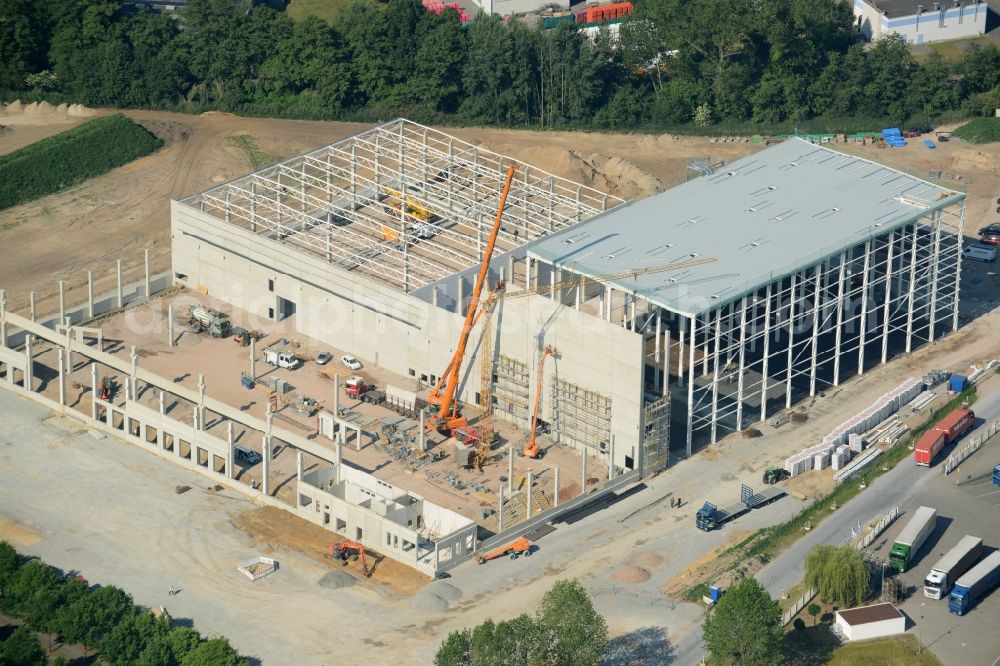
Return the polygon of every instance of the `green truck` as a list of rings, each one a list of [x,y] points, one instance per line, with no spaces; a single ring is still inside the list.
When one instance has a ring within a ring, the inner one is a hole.
[[[890,551],[889,560],[890,566],[894,568],[901,573],[905,572],[915,560],[918,552],[935,528],[937,515],[936,509],[921,506],[914,514],[897,538]]]

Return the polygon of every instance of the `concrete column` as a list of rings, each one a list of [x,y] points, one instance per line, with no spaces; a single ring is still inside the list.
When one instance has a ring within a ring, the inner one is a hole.
[[[301,483],[303,479],[303,471],[304,467],[302,450],[301,452],[300,450],[296,452],[297,457],[296,460],[296,477],[298,482]]]
[[[587,478],[588,480],[587,463],[588,453],[585,447],[581,451],[582,455],[581,474],[581,494],[586,492],[587,488]]]
[[[422,452],[427,450],[426,443],[426,426],[425,422],[426,416],[426,407],[420,411],[419,418],[418,447],[418,449]]]
[[[0,289],[0,347],[5,347],[7,343],[6,304],[5,294],[4,290]],[[11,373],[8,371],[8,378]]]
[[[660,385],[661,351],[661,313],[657,308],[654,344],[654,391],[659,391]]]
[[[91,416],[92,420],[97,420],[97,408],[98,390],[97,367],[96,362],[92,362],[90,366],[91,370]],[[162,412],[162,405],[161,407],[161,414]]]
[[[36,319],[36,292],[32,291],[29,294],[29,299],[30,319],[33,323]]]
[[[530,519],[532,512],[532,496],[533,474],[530,470],[527,474],[526,489],[526,519]]]
[[[32,347],[33,337],[30,333],[25,336],[25,359],[24,386],[25,390],[29,392],[33,390],[33,358]]]
[[[144,250],[144,295],[146,300],[149,300],[151,296],[150,261],[149,249],[148,248]]]
[[[530,292],[531,286],[531,282],[532,260],[530,256],[526,256],[525,259],[526,272],[525,281],[525,290]]]
[[[892,277],[895,246],[896,231],[894,229],[890,235],[884,283],[885,292],[883,304],[883,320],[881,363],[886,364],[888,355],[888,337],[890,330],[890,313],[892,290]]]
[[[168,344],[171,348],[175,346],[173,329],[174,316],[173,315],[173,304],[168,304],[167,322]]]
[[[669,376],[671,368],[671,357],[670,353],[671,345],[671,332],[669,328],[666,328],[664,335],[664,353],[662,393],[664,397],[668,395],[669,391]]]
[[[58,356],[58,370],[59,380],[58,384],[59,394],[59,401],[60,405],[64,406],[67,404],[66,397],[65,366],[64,356],[60,353]]]
[[[913,229],[910,263],[908,298],[908,305],[906,331],[906,353],[909,354],[912,349],[912,340],[914,313],[914,306],[916,291],[915,287],[916,279],[917,254],[918,240],[918,225],[914,222]]]
[[[194,430],[200,430],[201,428],[199,421],[199,414],[197,406],[193,407],[192,425]]]
[[[461,315],[465,313],[463,306],[464,297],[463,290],[463,280],[460,275],[456,277],[456,314]]]
[[[234,476],[233,472],[235,457],[235,445],[234,426],[232,420],[227,423],[227,433],[228,455],[226,459],[226,464],[225,471],[227,479],[232,479]]]
[[[514,458],[514,450],[511,446],[508,451],[509,454],[508,459],[508,490],[509,494],[513,494]]]
[[[745,356],[746,350],[747,320],[747,313],[749,305],[749,299],[745,296],[742,300],[741,306],[739,343],[740,347],[738,355],[737,397],[736,410],[737,431],[743,431],[743,411],[744,389]]]
[[[722,308],[718,308],[716,312],[713,341],[712,366],[711,411],[711,442],[716,444],[717,438],[718,391],[719,387],[720,367],[720,343],[722,320]],[[707,374],[708,368],[709,354],[705,353],[705,362],[704,373]],[[707,339],[705,347],[707,353],[708,348]]]
[[[65,319],[65,292],[64,281],[60,280],[58,283],[59,305],[59,317],[58,321],[62,323]]]
[[[333,375],[333,413],[335,418],[339,418],[339,403],[340,399],[339,380],[339,375]],[[335,420],[334,429],[338,427]]]
[[[559,468],[555,466],[554,471],[554,485],[553,502],[553,506],[559,506],[559,497],[560,481]]]
[[[615,462],[615,437],[613,433],[610,438],[609,449],[609,460],[607,474],[609,481],[613,479],[615,475],[614,470]]]
[[[786,409],[791,408],[792,398],[792,380],[794,364],[794,351],[796,308],[796,299],[797,273],[793,273],[791,277],[788,331],[789,341],[788,339],[786,382]]]
[[[123,307],[124,303],[123,286],[123,280],[122,261],[117,259],[116,265],[117,287],[117,306],[119,309]]]
[[[134,401],[137,399],[137,370],[138,356],[137,347],[133,345],[131,348],[130,355],[131,367],[130,374],[132,391],[128,394],[130,399]]]
[[[262,492],[266,495],[270,495],[270,485],[269,481],[271,458],[271,437],[268,435],[263,437],[262,446],[262,456],[263,460],[262,467]]]
[[[87,311],[88,315],[88,320],[94,318],[94,304],[93,281],[93,276],[92,271],[88,271],[87,274],[88,302],[88,307]]]
[[[696,339],[696,318],[692,317],[690,325],[688,352],[689,356],[688,363],[688,398],[687,405],[688,409],[686,429],[686,453],[688,456],[692,455],[693,445],[693,422],[694,400],[695,345]]]
[[[815,282],[812,324],[811,349],[810,376],[810,396],[815,396],[816,392],[817,370],[817,347],[820,324],[819,317],[821,308],[822,292],[822,283],[821,276],[825,262],[822,262],[815,267]]]
[[[498,533],[502,533],[504,528],[504,485],[499,483],[498,500]]]
[[[507,279],[510,284],[513,284],[514,280],[515,272],[515,261],[512,253],[508,258],[508,264],[507,271],[508,277]]]
[[[432,305],[437,308],[439,304],[439,287],[435,285],[432,288]]]
[[[206,386],[204,374],[199,374],[199,379],[198,383],[199,395],[198,411],[199,415],[199,423],[200,429],[205,429],[205,406],[204,408]]]
[[[342,476],[343,454],[342,447],[339,443],[335,443],[335,465],[336,479],[338,483],[342,480]]]
[[[685,337],[688,318],[682,316],[680,319],[680,330],[678,338],[678,375],[677,386],[683,388],[684,386],[685,364],[684,346],[685,344]]]
[[[928,341],[934,342],[937,320],[937,294],[940,271],[941,219],[940,211],[936,211],[931,215],[934,222],[933,229],[933,238],[932,253],[933,259],[931,268],[930,299],[928,311],[929,317]],[[959,269],[956,273],[961,273]]]
[[[157,444],[158,450],[163,451],[165,444],[165,434],[162,427],[157,429]],[[165,395],[163,391],[158,392],[159,412],[162,416],[164,413],[164,405]]]
[[[251,336],[250,341],[250,374],[252,379],[256,381],[255,363],[256,365],[256,341],[255,337]]]

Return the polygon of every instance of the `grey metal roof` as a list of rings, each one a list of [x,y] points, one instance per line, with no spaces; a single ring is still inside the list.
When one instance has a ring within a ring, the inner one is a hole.
[[[677,271],[653,273],[604,281],[618,289],[639,294],[642,298],[673,311],[689,315],[700,314],[737,299],[770,282],[914,220],[930,211],[963,200],[964,193],[946,189],[890,168],[795,138],[788,140],[660,194],[608,212],[528,245],[529,256],[585,276],[595,278],[681,262],[694,257],[715,257],[717,261]]]
[[[906,16],[913,16],[919,13],[937,12],[943,9],[950,10],[955,8],[953,0],[939,0],[936,10],[934,0],[866,0],[866,3],[885,13],[888,18],[898,18]],[[975,5],[973,1],[961,3],[965,5]]]

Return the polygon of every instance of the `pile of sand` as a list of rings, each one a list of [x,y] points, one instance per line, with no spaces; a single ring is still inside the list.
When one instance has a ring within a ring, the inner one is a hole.
[[[439,613],[446,612],[449,608],[449,601],[443,598],[434,592],[429,585],[420,591],[411,598],[410,607],[414,610],[431,613]]]
[[[23,107],[23,113],[28,114],[33,114],[38,113],[38,102],[33,102],[28,104]]]
[[[570,159],[579,175],[586,184],[626,199],[640,199],[663,191],[664,185],[658,178],[642,170],[632,163],[617,157],[611,157],[598,153],[584,156],[574,151],[569,151]]]
[[[23,112],[24,106],[20,100],[16,100],[4,106],[3,111],[8,114],[18,114]]]
[[[94,115],[95,111],[81,104],[73,104],[68,107],[68,115],[72,117],[89,117]]]
[[[662,556],[656,553],[648,551],[642,551],[634,554],[630,559],[631,563],[639,567],[647,569],[656,569],[662,566],[665,560]]]
[[[438,580],[427,585],[423,590],[449,602],[457,601],[463,594],[462,590],[451,584],[443,581]]]
[[[46,101],[38,102],[33,102],[26,105],[19,100],[16,100],[5,105],[0,105],[0,111],[8,115],[15,114],[20,114],[47,115],[54,114],[67,115],[71,117],[89,117],[95,115],[95,111],[81,104],[75,104],[67,105],[65,102],[55,106]]]
[[[645,568],[633,565],[625,565],[612,572],[611,577],[614,581],[632,583],[640,583],[650,580],[651,576],[650,572]]]
[[[330,569],[317,583],[322,587],[330,589],[338,589],[350,587],[356,585],[356,579],[350,574],[345,571],[337,569]]]

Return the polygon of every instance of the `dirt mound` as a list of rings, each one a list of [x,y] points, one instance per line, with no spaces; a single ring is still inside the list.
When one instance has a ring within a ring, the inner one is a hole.
[[[22,113],[24,108],[22,103],[20,100],[16,100],[4,106],[3,111],[8,114],[15,114]]]
[[[462,590],[453,585],[443,581],[436,581],[428,585],[424,590],[425,593],[432,594],[441,598],[449,602],[456,601],[463,595]]]
[[[570,150],[569,156],[580,176],[586,184],[626,199],[639,199],[661,192],[665,188],[661,180],[639,168],[634,164],[619,157],[611,157],[598,153],[585,156]]]
[[[411,598],[410,607],[414,610],[424,612],[439,613],[446,612],[449,608],[449,602],[426,588],[415,595]]]
[[[647,551],[635,553],[630,559],[631,563],[646,570],[659,568],[664,564],[665,560],[662,556],[656,553]]]
[[[89,117],[94,115],[95,111],[81,104],[71,104],[68,109],[68,115],[72,117]]]
[[[638,583],[648,581],[651,577],[650,572],[645,568],[633,565],[625,565],[612,572],[611,577],[614,580],[619,582]]]
[[[31,114],[38,113],[38,102],[33,102],[23,107],[23,112],[26,114]]]
[[[56,109],[48,102],[43,100],[43,101],[39,103],[37,109],[38,113],[53,113]]]
[[[322,576],[318,582],[321,587],[332,589],[338,589],[350,587],[356,585],[356,579],[348,573],[344,571],[336,569],[332,569]]]
[[[961,171],[983,171],[989,173],[998,173],[998,164],[995,156],[979,150],[971,149],[963,149],[956,152],[952,160],[952,168]]]
[[[60,103],[55,109],[56,113],[63,115],[68,114],[69,105],[65,103]]]

